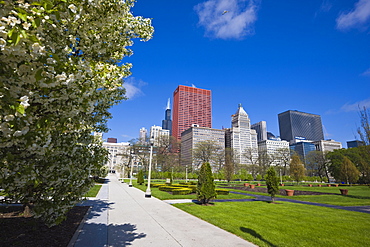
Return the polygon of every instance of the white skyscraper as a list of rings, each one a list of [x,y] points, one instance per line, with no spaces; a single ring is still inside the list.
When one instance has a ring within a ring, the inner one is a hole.
[[[232,116],[231,141],[231,146],[235,153],[239,164],[252,164],[251,160],[256,161],[258,157],[258,153],[257,134],[255,130],[251,129],[249,116],[248,115],[240,104],[239,104],[237,112]]]
[[[147,129],[143,127],[140,129],[139,138],[139,142],[141,143],[145,143],[146,141],[147,133]]]
[[[150,138],[154,138],[154,145],[157,146],[158,146],[158,142],[160,137],[165,137],[169,138],[170,134],[170,130],[162,129],[162,127],[160,126],[155,126],[155,125],[150,128]]]

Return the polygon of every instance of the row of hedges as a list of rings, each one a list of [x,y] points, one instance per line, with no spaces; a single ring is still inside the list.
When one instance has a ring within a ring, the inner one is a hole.
[[[191,183],[170,184],[172,185],[162,184],[151,184],[151,187],[156,188],[157,188],[161,191],[171,192],[174,195],[184,195],[196,192],[197,186],[194,184],[190,182]],[[228,195],[229,193],[229,191],[224,189],[217,189],[215,190],[218,195]]]

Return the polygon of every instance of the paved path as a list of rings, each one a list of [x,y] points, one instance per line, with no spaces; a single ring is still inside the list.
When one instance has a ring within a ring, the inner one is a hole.
[[[256,246],[242,239],[235,235],[221,229],[181,210],[174,207],[167,203],[155,198],[145,198],[144,192],[135,188],[119,182],[115,175],[110,175],[108,183],[103,185],[96,199],[86,201],[82,204],[92,206],[85,223],[73,246],[80,247],[124,246],[129,245],[135,247],[140,246],[167,247],[184,246],[195,247],[200,246],[205,247],[210,246],[214,247],[221,246]]]

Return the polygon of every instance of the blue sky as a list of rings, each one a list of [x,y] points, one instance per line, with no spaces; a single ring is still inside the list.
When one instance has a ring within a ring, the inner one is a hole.
[[[212,0],[206,1],[138,0],[133,10],[133,14],[151,18],[155,31],[153,39],[147,42],[136,41],[132,48],[134,55],[122,61],[133,63],[132,76],[124,81],[130,99],[112,108],[113,119],[108,121],[109,132],[104,134],[104,138],[115,137],[121,142],[137,138],[141,127],[149,128],[153,125],[161,125],[168,97],[172,100],[173,92],[178,85],[194,85],[199,88],[212,90],[212,127],[218,129],[231,126],[231,115],[235,113],[240,102],[251,118],[251,123],[266,121],[268,130],[279,136],[278,114],[287,110],[296,110],[321,115],[326,139],[333,139],[341,142],[345,148],[347,141],[356,139],[356,131],[360,124],[358,110],[358,105],[370,107],[370,0],[286,0],[282,1],[266,0]]]

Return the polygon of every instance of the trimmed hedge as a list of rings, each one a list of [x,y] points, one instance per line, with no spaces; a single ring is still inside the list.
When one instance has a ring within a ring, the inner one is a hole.
[[[176,189],[172,190],[172,194],[175,195],[184,195],[192,193],[192,190],[191,189],[183,188],[179,188],[181,189]]]
[[[215,189],[215,190],[218,195],[228,195],[229,193],[229,191],[224,189]]]
[[[172,192],[173,195],[184,195],[192,193],[192,189],[187,188],[183,188],[179,186],[165,186],[167,185],[158,187],[159,189],[159,190],[168,192]]]
[[[163,184],[151,183],[151,187],[156,188],[161,186],[165,186],[165,184]],[[147,184],[146,185],[147,187]]]

